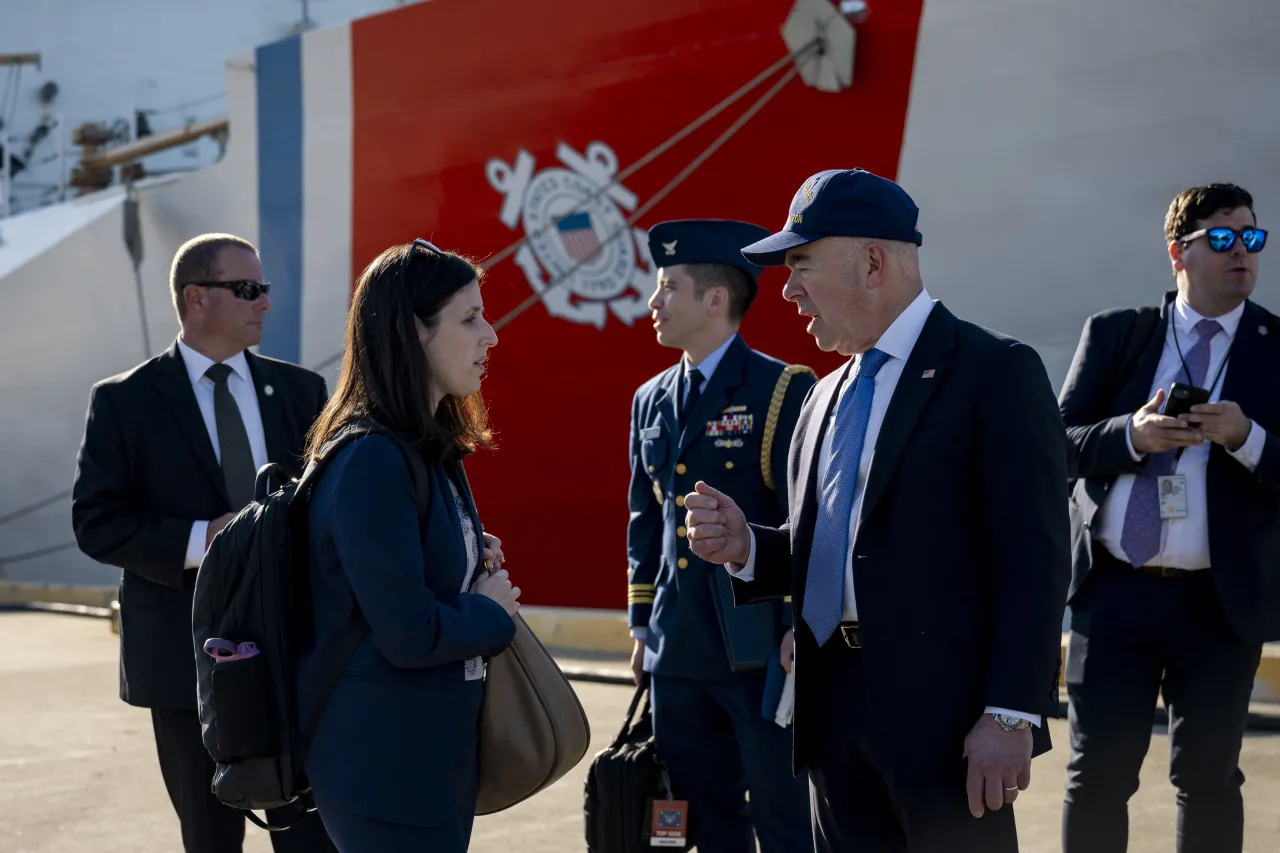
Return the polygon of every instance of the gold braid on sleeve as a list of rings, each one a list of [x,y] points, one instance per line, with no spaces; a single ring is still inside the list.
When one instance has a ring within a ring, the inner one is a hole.
[[[771,456],[779,418],[789,384],[793,376],[803,373],[808,373],[817,379],[817,374],[813,369],[805,365],[788,365],[782,372],[775,385],[766,417],[761,450],[761,470],[765,485],[771,490],[775,490],[775,482],[771,466]]]
[[[628,605],[643,604],[653,604],[655,596],[655,584],[628,584]]]

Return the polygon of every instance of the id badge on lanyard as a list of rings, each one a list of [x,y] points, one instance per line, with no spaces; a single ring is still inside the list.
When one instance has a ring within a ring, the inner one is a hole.
[[[1188,516],[1186,476],[1182,474],[1171,474],[1157,477],[1157,493],[1160,509],[1161,520],[1182,519]],[[1176,322],[1171,318],[1170,325],[1176,349],[1188,382],[1192,382],[1190,370],[1183,355],[1177,333]],[[1221,380],[1231,354],[1230,344],[1217,372],[1209,386],[1210,396]],[[1182,457],[1179,451],[1177,458]]]
[[[1162,520],[1187,518],[1188,512],[1186,485],[1186,476],[1181,474],[1160,476],[1157,479],[1157,491],[1160,508],[1160,516]]]

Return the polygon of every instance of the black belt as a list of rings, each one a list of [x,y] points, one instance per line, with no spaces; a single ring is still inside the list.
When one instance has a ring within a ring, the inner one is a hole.
[[[1204,575],[1205,571],[1188,570],[1176,568],[1146,565],[1141,566],[1133,566],[1137,570],[1150,575],[1167,579],[1187,579]]]
[[[862,645],[859,622],[841,622],[838,626],[838,631],[846,645],[852,649],[860,649]]]
[[[1177,579],[1181,580],[1209,576],[1208,570],[1189,570],[1177,568],[1148,565],[1136,566],[1118,559],[1108,550],[1103,546],[1095,544],[1093,551],[1094,565],[1106,565],[1127,570],[1136,570],[1146,574],[1165,579]]]

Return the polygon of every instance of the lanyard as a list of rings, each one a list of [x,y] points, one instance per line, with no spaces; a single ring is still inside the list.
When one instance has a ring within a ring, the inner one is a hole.
[[[1177,332],[1177,317],[1170,317],[1170,328],[1178,355],[1181,362],[1184,374],[1190,384],[1195,385],[1181,348]],[[1229,360],[1234,343],[1234,338],[1229,345],[1212,383],[1207,388],[1211,395],[1221,379]]]

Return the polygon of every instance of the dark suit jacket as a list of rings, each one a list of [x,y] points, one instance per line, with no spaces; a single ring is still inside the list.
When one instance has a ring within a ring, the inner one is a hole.
[[[682,434],[678,429],[677,402],[682,394],[680,363],[644,383],[635,393],[631,423],[628,545],[630,625],[647,628],[645,669],[659,675],[699,679],[728,677],[733,671],[761,668],[778,650],[783,632],[792,624],[790,603],[775,601],[748,608],[734,608],[729,576],[694,555],[683,532],[684,509],[676,503],[701,478],[732,494],[749,520],[768,525],[782,524],[787,512],[786,459],[800,404],[817,377],[809,367],[789,365],[751,349],[737,336],[712,375]],[[720,434],[715,424],[737,424],[733,431]]]
[[[1256,644],[1280,639],[1280,395],[1280,319],[1250,301],[1245,306],[1223,382],[1221,399],[1238,403],[1245,414],[1268,432],[1259,466],[1251,473],[1217,444],[1212,445],[1206,473],[1210,556],[1215,588],[1233,628],[1245,640]],[[1072,597],[1083,587],[1093,562],[1091,524],[1118,475],[1140,471],[1144,463],[1135,463],[1128,451],[1125,435],[1129,416],[1147,402],[1165,341],[1175,293],[1169,292],[1159,308],[1159,318],[1140,350],[1141,355],[1131,375],[1116,375],[1138,314],[1133,308],[1103,312],[1087,319],[1059,399],[1072,448],[1070,476],[1076,480],[1071,495],[1073,560]]]
[[[484,681],[464,679],[464,659],[500,653],[513,639],[516,625],[499,604],[479,594],[462,592],[468,558],[460,520],[447,478],[455,477],[479,539],[483,532],[460,464],[428,466],[430,497],[424,520],[419,520],[413,480],[403,454],[390,438],[376,435],[357,439],[335,455],[316,488],[310,510],[310,574],[317,640],[300,657],[298,672],[299,719],[309,719],[324,678],[348,632],[356,603],[370,628],[327,701],[305,769],[313,788],[322,796],[360,814],[382,821],[425,826],[439,825],[459,810],[475,809],[478,722]]]
[[[960,320],[936,303],[900,377],[881,429],[865,488],[853,567],[869,701],[877,739],[896,775],[934,778],[952,769],[961,756],[965,737],[987,705],[1042,715],[1055,714],[1062,620],[1070,571],[1068,520],[1063,493],[1068,458],[1064,429],[1041,361],[1033,348]],[[799,773],[822,747],[811,721],[822,696],[823,668],[813,666],[819,649],[802,615],[808,562],[816,519],[818,455],[832,407],[849,366],[821,379],[804,402],[789,455],[791,511],[783,530],[752,525],[756,538],[755,581],[733,581],[739,603],[792,594],[797,615],[796,694],[794,713],[794,765]],[[1034,731],[1037,754],[1049,748],[1047,726]]]
[[[196,709],[196,678],[191,641],[191,609],[196,572],[183,569],[192,522],[210,520],[233,510],[226,495],[223,476],[176,341],[169,350],[122,374],[97,382],[91,391],[84,436],[78,454],[72,509],[73,526],[80,550],[95,560],[124,569],[120,589],[120,697],[129,704],[153,708]],[[246,357],[256,386],[269,460],[299,472],[306,433],[326,402],[324,378],[301,367],[248,353]]]

